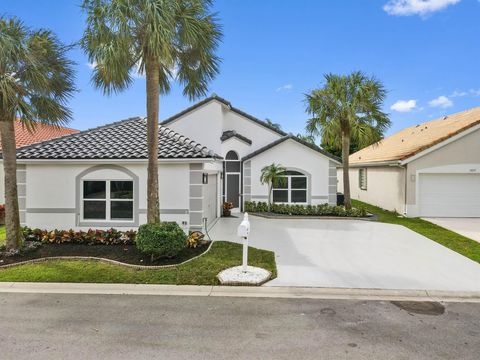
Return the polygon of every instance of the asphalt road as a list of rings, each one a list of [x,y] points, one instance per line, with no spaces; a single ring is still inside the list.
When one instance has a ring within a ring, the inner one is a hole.
[[[2,293],[0,297],[0,359],[13,359],[383,359],[478,359],[480,355],[480,304],[450,303],[441,305],[433,303],[397,304],[379,301],[189,297],[158,296],[22,294]]]

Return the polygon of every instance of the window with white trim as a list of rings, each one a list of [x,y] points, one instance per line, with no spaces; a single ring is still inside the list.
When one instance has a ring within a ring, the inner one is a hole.
[[[360,168],[358,172],[358,174],[359,188],[362,190],[367,190],[367,169],[365,168]]]
[[[308,187],[307,180],[307,176],[298,171],[287,170],[281,176],[286,180],[280,181],[273,185],[273,203],[292,203],[307,204],[307,191]]]
[[[82,187],[82,216],[84,220],[129,221],[133,221],[134,213],[133,204],[134,200],[133,191],[133,181],[129,180],[83,180]]]

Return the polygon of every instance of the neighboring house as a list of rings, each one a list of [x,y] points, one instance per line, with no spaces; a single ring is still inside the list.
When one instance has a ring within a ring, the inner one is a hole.
[[[472,109],[404,129],[384,139],[379,143],[360,150],[350,156],[351,169],[350,176],[352,198],[360,200],[413,217],[419,216],[430,217],[480,217],[480,107]],[[338,169],[339,191],[343,191],[342,170]]]
[[[212,96],[163,122],[160,127],[159,150],[160,215],[162,220],[176,221],[186,230],[202,229],[205,220],[210,226],[221,214],[223,201],[232,201],[237,210],[242,209],[245,200],[267,201],[267,186],[260,183],[261,168],[274,162],[287,167],[287,186],[274,190],[273,199],[278,202],[310,204],[336,203],[336,168],[338,160],[320,149],[283,132],[233,107],[224,99]],[[133,118],[23,148],[18,151],[18,164],[24,175],[19,178],[19,192],[26,197],[20,201],[21,223],[32,227],[51,228],[134,228],[146,222],[147,132],[145,118]]]
[[[40,124],[36,124],[34,131],[28,131],[21,121],[17,120],[14,125],[16,146],[18,148],[32,144],[71,134],[78,132],[78,130],[62,127]],[[0,204],[4,204],[4,173],[3,166],[0,166]],[[1,153],[2,145],[0,140],[0,151]]]

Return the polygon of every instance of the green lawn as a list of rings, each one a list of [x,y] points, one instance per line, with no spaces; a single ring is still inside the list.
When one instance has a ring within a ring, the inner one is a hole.
[[[223,269],[241,264],[242,258],[242,245],[228,242],[221,241],[213,244],[209,252],[201,257],[181,266],[171,268],[146,270],[137,270],[125,267],[93,261],[80,261],[76,260],[62,261],[58,260],[41,263],[25,265],[0,270],[0,281],[56,282],[134,283],[153,284],[204,285],[219,284],[215,276]],[[267,269],[276,277],[276,267],[273,252],[249,247],[249,264]]]
[[[352,205],[356,207],[364,207],[369,212],[377,215],[380,222],[402,225],[442,245],[467,257],[475,261],[480,263],[480,243],[454,232],[441,227],[425,220],[418,218],[407,218],[399,216],[399,214],[385,210],[375,206],[356,200],[352,200]]]
[[[6,233],[6,229],[4,225],[2,226],[0,226],[0,246],[4,245],[5,241]]]

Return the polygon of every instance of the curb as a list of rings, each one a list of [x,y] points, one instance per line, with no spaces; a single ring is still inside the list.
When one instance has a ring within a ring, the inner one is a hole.
[[[60,294],[121,295],[184,296],[221,297],[263,298],[300,299],[350,300],[397,301],[457,302],[472,303],[480,303],[480,292],[420,290],[392,290],[370,289],[324,288],[292,287],[269,287],[217,286],[172,285],[121,284],[71,283],[37,283],[15,282],[0,282],[0,293]]]

